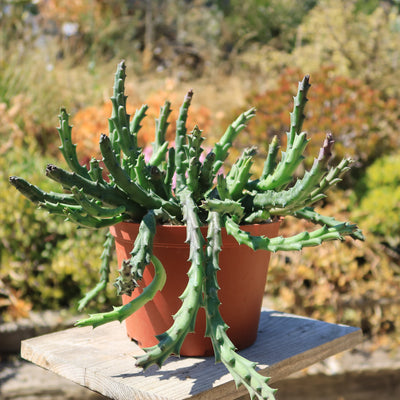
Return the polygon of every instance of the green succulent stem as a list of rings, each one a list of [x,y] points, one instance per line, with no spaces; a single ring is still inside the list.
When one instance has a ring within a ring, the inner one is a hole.
[[[69,194],[49,192],[45,192],[36,186],[19,177],[11,176],[9,179],[10,182],[17,190],[35,204],[48,202],[54,204],[74,205],[78,205],[73,195]]]
[[[82,311],[86,307],[89,302],[98,296],[101,292],[105,290],[108,282],[109,281],[110,267],[114,246],[115,241],[112,235],[108,229],[106,234],[106,238],[103,246],[104,248],[100,258],[101,259],[100,272],[100,280],[96,286],[92,289],[79,301],[78,306],[78,311]]]
[[[171,192],[171,188],[166,185],[164,180],[165,176],[165,172],[160,170],[157,166],[150,166],[149,171],[149,178],[151,183],[153,187],[154,192],[159,196],[165,200],[174,202],[175,198]]]
[[[263,180],[267,178],[273,172],[277,165],[276,160],[279,149],[280,148],[279,143],[278,137],[275,135],[272,140],[269,146],[268,153],[266,160],[265,159],[263,170],[261,175],[260,180]]]
[[[256,398],[260,400],[274,400],[275,389],[270,388],[267,384],[270,378],[265,377],[259,374],[256,370],[256,363],[250,361],[236,353],[234,345],[229,338],[226,332],[228,328],[221,315],[219,310],[220,302],[218,295],[219,288],[217,278],[217,273],[219,269],[219,254],[221,250],[222,243],[221,234],[221,218],[218,212],[210,212],[208,220],[207,249],[206,276],[204,293],[206,317],[206,336],[210,337],[214,350],[216,362],[222,362],[226,367],[233,377],[237,386],[244,385],[249,393],[251,399]]]
[[[155,270],[155,274],[151,283],[143,289],[143,292],[137,297],[125,305],[118,307],[114,307],[112,312],[100,313],[90,315],[87,319],[80,320],[74,325],[79,327],[88,326],[92,326],[95,328],[104,324],[117,320],[121,322],[154,298],[157,292],[162,290],[166,281],[166,272],[161,262],[152,254],[151,261]]]
[[[215,159],[213,168],[213,172],[214,176],[218,173],[228,155],[229,148],[232,146],[233,142],[242,130],[246,127],[248,122],[255,116],[255,108],[251,108],[245,112],[240,115],[227,129],[221,138],[218,143],[215,144],[213,152],[215,155]]]
[[[217,176],[217,183],[216,190],[217,188],[218,195],[222,201],[223,200],[230,199],[230,195],[229,191],[225,177],[221,174],[220,174],[218,175]]]
[[[237,200],[243,197],[243,191],[247,184],[251,175],[250,173],[250,169],[253,163],[253,158],[256,153],[256,147],[252,147],[244,150],[241,156],[233,166],[229,172],[226,177],[227,186],[230,199]]]
[[[129,217],[123,215],[119,215],[111,218],[99,218],[86,214],[82,214],[80,210],[72,210],[65,207],[64,213],[67,218],[65,219],[75,222],[78,226],[83,227],[89,228],[98,229],[111,226],[123,221]]]
[[[215,155],[211,150],[207,155],[202,165],[201,166],[199,178],[199,189],[200,193],[207,193],[212,187],[214,178],[213,171],[213,167],[215,160],[216,156]]]
[[[269,163],[273,161],[277,150],[277,144],[273,141],[271,145],[271,160],[267,159],[266,171],[262,175],[262,180],[261,178],[256,187],[260,190],[268,190],[285,187],[292,181],[294,172],[300,163],[304,158],[302,155],[308,142],[305,132],[301,132],[303,122],[305,118],[304,111],[305,106],[308,100],[306,96],[310,86],[309,81],[309,77],[307,74],[299,85],[298,92],[294,100],[294,106],[293,111],[290,115],[290,129],[287,135],[287,145],[286,152],[282,152],[282,158],[272,173]]]
[[[186,184],[186,172],[188,167],[187,152],[185,148],[187,140],[187,134],[186,123],[188,114],[188,110],[190,106],[193,95],[193,91],[189,90],[185,97],[182,105],[180,109],[179,116],[176,124],[175,147],[176,179],[176,185],[178,190],[183,189]]]
[[[77,157],[76,150],[76,145],[72,143],[71,130],[72,132],[72,126],[69,125],[69,116],[65,108],[61,108],[59,117],[60,125],[57,129],[62,143],[59,148],[64,158],[71,170],[75,172],[83,177],[87,179],[91,179],[87,169],[83,166],[79,164]]]
[[[104,185],[106,183],[103,178],[103,170],[100,166],[99,162],[96,158],[92,158],[90,161],[90,168],[88,172],[91,178],[94,182],[98,182]]]
[[[202,164],[200,161],[200,156],[203,150],[201,147],[201,144],[204,140],[201,135],[201,132],[197,126],[195,126],[192,132],[188,137],[189,141],[188,148],[188,163],[187,184],[193,195],[193,197],[196,202],[202,195],[200,188],[200,172]]]
[[[130,164],[133,165],[137,156],[138,151],[137,146],[137,140],[136,133],[131,134],[130,127],[130,115],[127,114],[126,105],[127,96],[125,94],[126,67],[124,60],[118,65],[115,77],[113,91],[113,96],[110,98],[113,106],[112,114],[110,119],[111,125],[114,128],[112,134],[112,142],[117,142],[119,147],[128,159]],[[118,149],[114,146],[113,146],[114,150]]]
[[[149,162],[150,165],[155,166],[159,166],[165,161],[166,155],[168,151],[168,147],[169,143],[168,142],[164,142],[163,144],[154,151],[151,158]]]
[[[273,172],[264,179],[260,180],[257,184],[257,189],[262,191],[280,188],[285,186],[292,181],[294,172],[304,158],[303,153],[308,143],[307,134],[304,132],[295,137],[293,145],[286,153],[282,153],[282,158]]]
[[[243,207],[240,203],[233,200],[227,199],[223,200],[215,199],[209,199],[203,203],[202,207],[209,211],[217,212],[221,215],[227,214],[234,215],[239,218],[239,221],[243,216],[245,211]]]
[[[325,216],[316,212],[313,208],[309,207],[304,208],[296,211],[293,215],[294,217],[307,220],[316,224],[323,225],[330,227],[339,226],[343,224],[343,222],[339,221],[332,217]],[[350,235],[353,239],[357,239],[362,241],[366,240],[360,229],[357,229]]]
[[[139,281],[143,278],[143,272],[146,266],[150,263],[153,252],[153,240],[156,233],[156,225],[155,212],[151,209],[143,218],[139,226],[139,231],[134,243],[133,248],[130,254],[132,256],[127,260],[123,260],[121,268],[119,270],[119,275],[114,284],[117,289],[117,294],[120,295],[125,294],[130,296],[137,286]]]
[[[49,164],[46,168],[46,176],[62,184],[65,188],[69,189],[75,186],[79,189],[83,189],[84,193],[94,198],[96,198],[105,204],[112,206],[119,207],[122,205],[126,207],[126,212],[130,214],[133,220],[139,220],[144,214],[144,210],[141,206],[130,199],[127,194],[115,187],[108,184],[103,184],[99,182],[95,182],[86,179],[74,173],[71,173],[55,166],[56,165]]]
[[[103,155],[103,160],[109,171],[113,177],[115,182],[120,189],[142,206],[150,209],[163,208],[174,216],[181,216],[181,209],[175,204],[163,199],[153,192],[147,191],[141,186],[131,179],[121,167],[112,150],[110,139],[105,135],[101,135],[100,144],[100,148]]]
[[[167,193],[172,193],[172,184],[175,171],[175,150],[173,147],[168,150],[168,155],[166,172],[164,180],[165,186]]]
[[[343,240],[345,235],[353,234],[357,229],[356,225],[352,225],[345,223],[331,227],[323,226],[322,228],[309,232],[305,232],[289,237],[281,237],[269,238],[261,236],[254,236],[247,232],[242,230],[238,224],[230,217],[225,217],[225,226],[228,234],[232,235],[239,244],[244,244],[254,250],[265,250],[273,252],[280,251],[289,251],[294,250],[298,251],[305,247],[312,247],[317,246],[327,241],[336,240]]]
[[[293,146],[296,135],[299,135],[302,129],[302,126],[305,118],[304,111],[307,101],[308,101],[307,96],[308,91],[311,86],[309,83],[309,75],[306,75],[301,82],[299,82],[297,95],[294,98],[294,107],[292,113],[290,113],[290,130],[287,135],[287,146],[288,150]]]
[[[327,173],[327,165],[332,153],[332,148],[334,143],[332,135],[328,134],[320,151],[318,158],[314,160],[313,166],[310,171],[306,172],[303,178],[297,180],[294,186],[287,190],[278,191],[270,190],[254,195],[254,207],[258,209],[269,209],[272,215],[284,215],[294,211],[294,210],[303,208],[308,199],[312,196],[313,191],[319,187],[319,183]],[[318,194],[322,194],[321,190],[319,190]]]
[[[195,323],[198,310],[202,301],[202,291],[204,276],[205,255],[203,250],[204,240],[200,228],[200,224],[197,213],[197,207],[192,198],[192,193],[187,189],[180,191],[180,199],[182,204],[187,230],[187,239],[190,249],[189,260],[191,264],[188,274],[189,279],[186,288],[180,297],[182,304],[177,313],[173,316],[174,322],[172,326],[165,332],[157,336],[159,343],[155,346],[149,348],[145,348],[146,354],[137,358],[137,365],[147,369],[151,364],[156,364],[161,367],[165,360],[172,354],[179,354],[180,349],[184,340],[188,333],[194,331]]]
[[[349,165],[353,162],[347,157],[339,162],[335,167],[331,168],[324,178],[319,182],[319,186],[311,194],[311,199],[319,194],[325,192],[329,189],[334,186],[342,180],[341,177],[350,169]]]
[[[121,215],[126,211],[126,207],[122,206],[114,208],[105,208],[98,204],[94,199],[90,199],[84,194],[83,190],[78,188],[74,186],[71,189],[71,191],[78,204],[82,207],[83,211],[85,211],[90,215],[95,217],[104,218],[116,217]]]
[[[245,222],[248,224],[263,223],[267,221],[271,221],[271,215],[269,211],[267,210],[257,210],[248,215],[245,219]]]
[[[161,109],[159,118],[156,121],[155,142],[152,143],[153,153],[150,162],[151,165],[160,166],[161,162],[165,160],[165,156],[168,150],[168,143],[166,140],[166,135],[167,129],[169,125],[168,118],[171,112],[172,111],[170,107],[171,103],[167,100],[164,105]]]
[[[145,105],[142,105],[140,109],[136,110],[136,111],[130,123],[130,131],[132,135],[137,135],[140,130],[142,126],[141,125],[142,120],[144,119],[146,115],[146,111],[148,110],[148,105],[144,104]]]
[[[146,191],[147,191],[154,188],[153,187],[150,181],[149,170],[148,166],[146,163],[143,153],[141,153],[138,157],[135,165],[131,172],[131,176],[128,177],[132,180],[133,180]]]

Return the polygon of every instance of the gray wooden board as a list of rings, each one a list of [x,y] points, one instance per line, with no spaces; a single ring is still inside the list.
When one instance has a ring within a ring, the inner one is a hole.
[[[70,329],[22,341],[21,354],[23,358],[81,385],[116,400],[176,400],[192,398],[197,399],[236,399],[245,393],[244,388],[236,389],[231,377],[222,364],[215,364],[213,357],[170,357],[161,369],[153,365],[145,371],[135,366],[135,355],[143,354],[142,350],[126,336],[125,325],[114,322],[94,329],[88,327]],[[262,310],[257,341],[250,347],[239,352],[245,357],[257,362],[261,373],[271,377],[271,382],[283,379],[289,375],[325,358],[351,348],[362,342],[362,334],[360,329],[343,325],[333,324],[270,310]]]

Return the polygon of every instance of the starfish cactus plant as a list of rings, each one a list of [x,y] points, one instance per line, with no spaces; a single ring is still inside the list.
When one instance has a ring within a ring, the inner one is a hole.
[[[309,140],[302,130],[307,94],[310,86],[308,75],[300,82],[287,134],[287,147],[278,160],[279,144],[277,136],[271,141],[261,176],[252,180],[250,172],[256,148],[245,149],[226,175],[219,173],[233,142],[255,114],[255,109],[251,108],[236,118],[210,152],[204,156],[202,131],[197,127],[187,134],[186,121],[193,94],[191,90],[185,96],[177,121],[174,147],[166,140],[170,103],[166,101],[156,122],[155,138],[151,159],[146,161],[137,139],[147,108],[144,104],[131,119],[126,110],[125,79],[125,65],[122,61],[117,68],[112,98],[113,111],[109,123],[109,135],[101,134],[99,144],[107,174],[106,179],[98,159],[93,158],[88,167],[79,163],[71,136],[71,128],[66,110],[61,108],[59,133],[61,141],[60,149],[71,171],[67,171],[51,164],[46,167],[46,175],[61,184],[64,191],[59,193],[48,193],[18,177],[10,177],[10,182],[26,197],[51,213],[64,215],[67,219],[83,227],[99,229],[125,221],[140,222],[140,228],[129,259],[124,260],[114,284],[119,294],[131,294],[138,285],[148,264],[153,263],[156,277],[139,296],[124,306],[116,307],[110,312],[95,314],[78,322],[78,326],[98,326],[114,320],[122,321],[152,299],[163,287],[167,277],[161,261],[153,255],[152,243],[158,224],[179,224],[186,225],[190,256],[189,280],[186,289],[180,297],[182,304],[171,327],[156,338],[160,341],[156,346],[144,349],[146,354],[137,358],[137,364],[145,369],[153,364],[161,365],[172,354],[178,354],[186,335],[194,330],[197,313],[200,307],[204,307],[207,321],[206,336],[211,338],[216,360],[224,363],[238,385],[244,385],[253,399],[274,399],[274,390],[268,386],[268,378],[256,372],[256,365],[237,354],[226,332],[228,328],[219,311],[217,272],[219,268],[219,254],[221,250],[221,228],[225,227],[229,235],[254,250],[262,249],[274,252],[281,250],[298,250],[332,240],[342,240],[346,235],[363,240],[362,234],[355,225],[318,214],[312,205],[325,197],[325,192],[341,180],[341,176],[349,169],[350,159],[344,159],[336,166],[327,168],[334,142],[332,135],[328,134],[314,163],[302,177],[294,178],[294,173],[304,158],[303,153]],[[303,232],[293,236],[269,238],[252,235],[242,229],[242,224],[267,223],[286,215],[307,220],[321,227],[310,232]],[[101,281],[80,302],[80,310],[105,287],[109,278],[109,268],[114,238],[107,232],[101,262]],[[207,238],[203,237],[200,226],[208,225]]]

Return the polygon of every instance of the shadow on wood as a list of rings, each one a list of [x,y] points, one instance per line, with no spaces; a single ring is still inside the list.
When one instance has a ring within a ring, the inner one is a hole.
[[[235,399],[243,396],[246,392],[243,388],[236,390],[233,380],[222,364],[215,364],[213,357],[186,358],[170,357],[160,370],[155,365],[144,371],[135,366],[135,355],[143,354],[142,350],[126,336],[124,325],[116,322],[96,328],[74,328],[23,341],[21,349],[22,357],[40,366],[113,399],[122,400],[133,398],[175,400],[191,398],[202,399]],[[281,379],[316,362],[355,346],[362,341],[361,329],[341,325],[331,324],[311,319],[269,310],[262,310],[257,341],[250,347],[240,352],[244,357],[257,362],[261,373],[271,377],[271,383]]]

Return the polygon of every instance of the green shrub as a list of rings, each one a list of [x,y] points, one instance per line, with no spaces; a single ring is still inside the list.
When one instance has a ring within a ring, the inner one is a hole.
[[[293,0],[249,0],[244,2],[237,0],[232,0],[229,2],[220,2],[220,8],[225,12],[223,23],[226,43],[222,43],[226,47],[230,45],[236,48],[237,52],[245,50],[249,43],[267,44],[273,41],[272,45],[281,49],[290,50],[294,45],[296,34],[296,29],[310,10],[316,5],[317,1],[313,0],[307,0],[300,2]]]
[[[361,198],[358,210],[360,224],[374,234],[390,243],[395,243],[400,244],[400,153],[381,158],[374,162],[366,171],[365,176],[357,187],[358,191]]]
[[[314,76],[315,72],[327,64],[332,65],[336,75],[346,76],[359,79],[369,84],[372,88],[382,90],[387,96],[398,96],[400,92],[400,83],[398,71],[398,65],[400,61],[400,15],[398,6],[391,6],[394,2],[383,2],[379,4],[357,0],[320,0],[317,5],[306,16],[297,31],[296,46],[292,52],[276,51],[273,48],[267,56],[271,66],[276,70],[291,66],[306,70]]]
[[[14,189],[10,188],[8,177],[13,174],[30,175],[34,184],[44,186],[48,191],[57,189],[50,180],[43,178],[43,172],[46,162],[34,146],[24,142],[23,146],[14,146],[11,151],[0,154],[0,276],[0,283],[8,288],[18,292],[19,296],[32,305],[34,309],[56,309],[68,306],[81,298],[93,286],[99,281],[98,265],[104,239],[101,233],[76,228],[73,224],[61,223],[62,219],[49,218],[47,211],[35,210],[28,200],[18,195]]]

